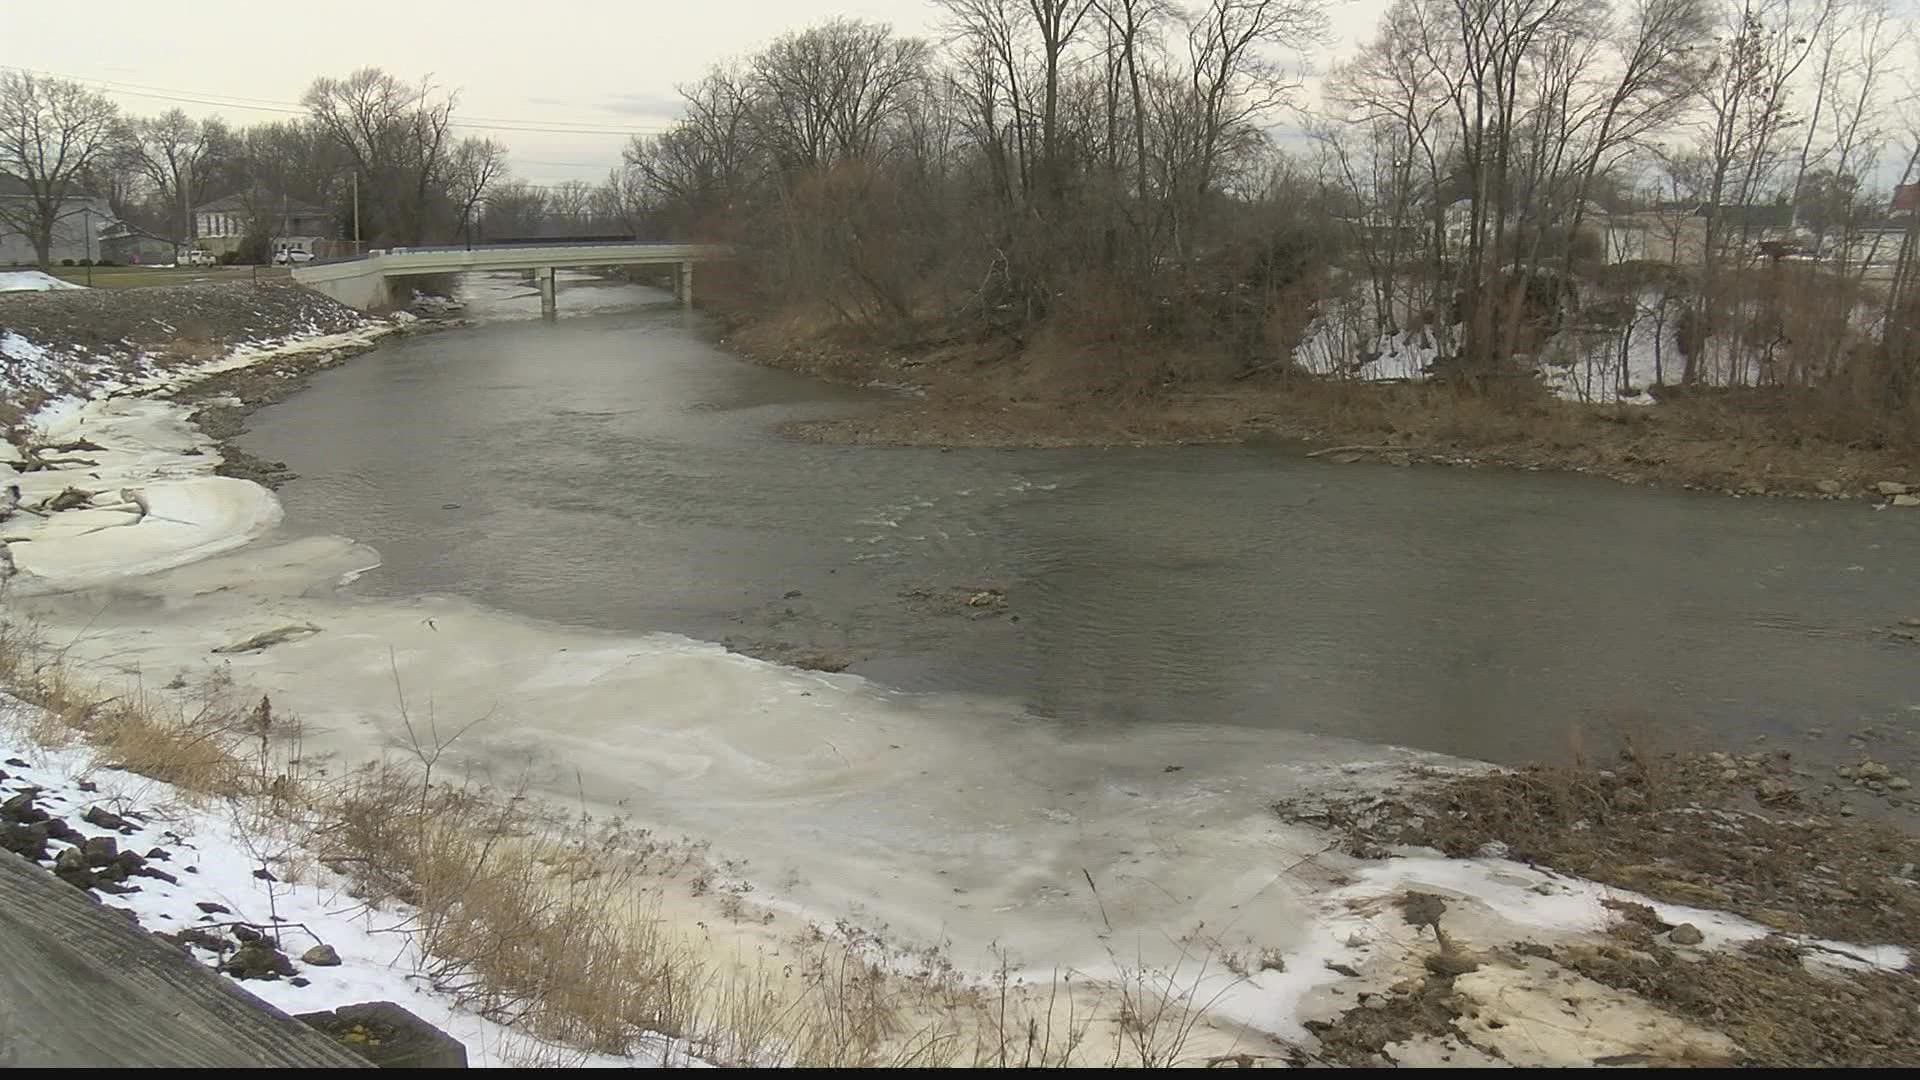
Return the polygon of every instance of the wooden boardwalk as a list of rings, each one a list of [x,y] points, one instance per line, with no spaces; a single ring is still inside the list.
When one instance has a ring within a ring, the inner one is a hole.
[[[123,912],[104,906],[22,858],[0,850],[0,1067],[369,1067],[367,1062],[318,1032],[278,1011],[139,927]]]

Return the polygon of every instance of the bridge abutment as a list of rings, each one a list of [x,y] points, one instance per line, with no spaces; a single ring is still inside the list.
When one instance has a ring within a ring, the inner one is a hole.
[[[557,302],[555,268],[549,266],[535,268],[534,273],[540,296],[542,317],[550,319],[557,317]]]

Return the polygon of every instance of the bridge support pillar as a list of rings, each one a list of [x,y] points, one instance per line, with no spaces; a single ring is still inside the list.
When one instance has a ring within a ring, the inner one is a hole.
[[[543,318],[551,319],[557,317],[557,305],[554,267],[537,267],[534,272],[541,303],[541,313]]]
[[[676,296],[683,308],[690,309],[693,305],[693,262],[687,261],[679,264],[676,277]]]

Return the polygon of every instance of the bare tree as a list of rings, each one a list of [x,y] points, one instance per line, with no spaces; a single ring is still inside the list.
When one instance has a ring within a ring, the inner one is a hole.
[[[132,124],[134,158],[145,177],[152,183],[156,197],[166,207],[164,235],[178,246],[186,244],[194,236],[193,205],[205,201],[222,178],[221,159],[231,157],[236,141],[220,118],[194,119],[177,107],[154,117],[139,119]]]
[[[924,76],[928,48],[918,39],[895,37],[887,26],[842,19],[780,38],[754,59],[751,71],[751,115],[759,134],[785,170],[819,169],[836,161],[873,156],[878,149],[880,132],[904,109],[917,82]]]
[[[507,154],[504,146],[490,139],[467,138],[460,141],[454,148],[446,175],[447,199],[456,208],[461,230],[469,236],[475,210],[495,184],[505,179],[507,171]]]
[[[24,199],[0,201],[0,222],[29,236],[41,269],[50,268],[54,230],[68,210],[68,199],[79,191],[77,183],[114,146],[124,141],[125,133],[114,104],[102,95],[71,81],[41,77],[11,68],[0,72],[0,168],[22,184]]]
[[[456,97],[440,93],[429,79],[410,85],[379,69],[368,66],[343,79],[322,78],[315,81],[303,99],[314,121],[346,151],[359,175],[372,236],[391,242],[418,241],[433,231],[433,198],[446,183],[452,152],[450,129]]]

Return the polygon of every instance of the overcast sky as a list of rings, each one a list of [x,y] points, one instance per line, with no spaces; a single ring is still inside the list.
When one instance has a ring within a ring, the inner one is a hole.
[[[374,65],[411,79],[426,75],[459,92],[460,133],[488,135],[509,144],[515,175],[537,182],[603,178],[631,132],[657,131],[679,113],[674,86],[696,79],[713,62],[744,55],[778,35],[838,15],[888,22],[902,33],[938,37],[941,11],[931,0],[332,0],[299,7],[255,0],[93,0],[72,6],[40,0],[0,0],[0,63],[80,79],[112,95],[129,113],[153,113],[177,105],[196,114],[220,113],[239,125],[299,114],[298,100],[314,77]],[[1388,0],[1327,0],[1334,40],[1305,59],[1322,72],[1368,37]],[[1920,0],[1887,0],[1897,13],[1914,20]],[[1913,49],[1895,63],[1910,71]]]
[[[154,113],[176,105],[197,114],[219,113],[238,125],[289,116],[312,78],[372,64],[408,77],[428,75],[461,93],[457,119],[509,145],[516,175],[539,182],[600,178],[616,163],[627,132],[656,130],[679,112],[674,85],[696,79],[712,62],[748,53],[775,36],[839,14],[887,22],[903,33],[935,36],[941,12],[928,0],[334,0],[303,7],[241,0],[92,0],[77,7],[37,0],[0,0],[0,62],[94,83],[133,113]],[[1329,0],[1336,28],[1345,43],[1363,35],[1387,0]],[[1318,54],[1321,65],[1345,46]],[[547,127],[568,132],[511,130]]]

